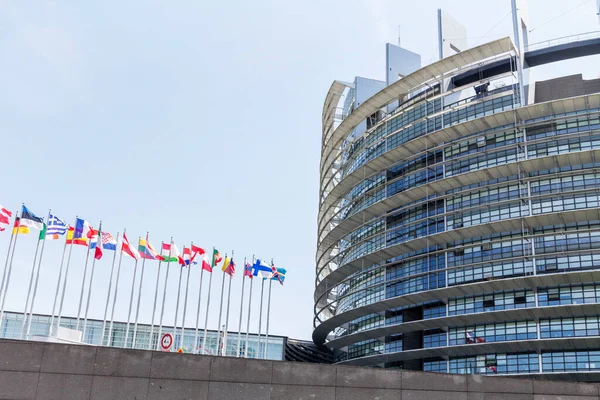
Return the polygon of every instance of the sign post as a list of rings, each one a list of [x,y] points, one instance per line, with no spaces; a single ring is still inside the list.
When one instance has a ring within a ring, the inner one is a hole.
[[[161,341],[160,343],[161,347],[161,351],[166,352],[170,352],[170,350],[173,344],[173,337],[170,333],[166,333],[161,337]]]

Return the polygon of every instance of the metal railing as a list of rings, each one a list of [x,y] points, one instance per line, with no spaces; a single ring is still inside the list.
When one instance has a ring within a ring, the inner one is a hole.
[[[595,31],[591,32],[584,33],[568,36],[563,37],[535,43],[525,47],[525,52],[531,51],[538,50],[558,45],[576,42],[586,40],[600,38],[600,31]]]

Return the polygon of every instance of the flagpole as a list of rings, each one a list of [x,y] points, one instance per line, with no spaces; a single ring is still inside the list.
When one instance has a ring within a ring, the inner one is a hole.
[[[258,337],[258,341],[257,358],[260,358],[261,351],[260,347],[261,341],[261,337],[262,317],[263,302],[264,286],[264,282],[266,278],[262,278],[261,287],[261,298],[260,303],[259,318]]]
[[[241,278],[242,281],[241,300],[239,317],[238,332],[238,338],[236,355],[237,357],[241,357],[240,353],[241,339],[242,318],[243,312],[243,302],[244,296],[245,280],[246,264],[247,260],[245,256],[244,258],[243,265],[244,270],[243,270]]]
[[[79,330],[80,317],[83,300],[84,290],[88,264],[91,243],[91,239],[90,238],[86,238],[86,240],[90,240],[88,242],[88,247],[84,269],[83,277],[82,282],[80,297],[78,308],[77,318],[76,323],[76,330]]]
[[[74,230],[71,239],[71,246],[70,248],[65,271],[65,275],[61,298],[57,320],[57,332],[60,325],[64,300],[66,291],[66,287],[68,282],[68,274],[69,270],[72,251],[74,244]],[[76,221],[77,223],[78,216],[76,216]],[[67,238],[68,236],[68,230],[67,232]]]
[[[173,329],[174,341],[175,341],[177,329],[177,324],[179,305],[180,301],[181,283],[183,270],[183,266],[180,266],[180,270],[178,286],[175,315]],[[183,335],[181,338],[181,344],[183,340]],[[162,314],[161,316],[161,323],[162,321]],[[183,249],[185,250],[185,245]],[[179,265],[179,263],[176,264]],[[163,304],[164,306],[164,301]]]
[[[87,300],[86,305],[84,320],[82,332],[83,342],[85,342],[85,337],[89,308],[91,298],[93,278],[94,276],[95,266],[97,259],[95,254],[93,259],[88,290],[88,296]],[[96,248],[100,247],[100,251],[104,250],[103,249],[102,236],[102,221],[100,221],[97,239],[96,244]],[[103,331],[102,336],[103,338]]]
[[[208,295],[207,300],[206,312],[205,321],[205,325],[203,338],[202,351],[204,355],[206,351],[207,328],[209,311],[210,299],[211,289],[214,265],[215,263],[215,248],[213,245],[213,251],[211,265],[211,269],[209,281]]]
[[[154,328],[154,324],[156,309],[158,293],[160,274],[162,259],[159,259],[157,275],[155,293],[153,309],[151,323],[150,338],[150,342],[148,348],[149,350],[152,349],[153,334]],[[164,242],[161,242],[161,251],[162,253],[162,249]],[[160,338],[158,338],[158,342],[160,342]],[[172,238],[171,236],[171,240],[172,242]],[[158,346],[160,345],[159,343]]]
[[[18,228],[20,227],[15,223],[17,231],[13,245],[10,258],[7,275],[5,288],[2,294],[2,300],[0,306],[0,333],[3,323],[3,319],[4,307],[7,293],[10,281],[14,257],[15,250],[18,239]],[[18,219],[18,213],[16,213],[17,217]]]
[[[168,280],[169,272],[170,268],[169,267],[173,244],[174,246],[172,238],[171,239],[167,262],[166,275],[165,279],[163,295],[162,300],[161,314],[160,316],[158,336],[159,338],[159,343],[160,343],[162,331],[163,323],[164,311],[166,296],[166,292]],[[161,258],[162,256],[162,247],[161,249]]]
[[[227,356],[227,342],[228,328],[230,309],[230,305],[231,285],[233,277],[233,276],[230,272],[229,277],[230,275],[230,280],[228,286],[228,295],[226,313],[225,328],[223,338],[223,356]],[[234,250],[232,250],[230,264],[235,262],[234,261]]]
[[[221,336],[221,328],[222,312],[223,300],[224,290],[225,278],[225,274],[223,271],[222,282],[221,290],[220,305],[219,309],[218,328],[217,341],[216,354],[220,354]],[[228,260],[227,259],[227,252],[225,255],[224,261]]]
[[[137,335],[138,322],[139,318],[139,313],[141,301],[142,286],[144,274],[145,266],[145,262],[146,258],[144,258],[142,262],[142,263],[139,288],[138,292],[138,296],[136,310],[136,314],[133,333],[132,344],[132,348],[135,348],[135,342]],[[147,231],[146,240],[146,245],[148,245],[148,233]]]
[[[254,279],[251,276],[250,281],[251,281],[250,286],[249,296],[248,313],[247,321],[246,338],[246,343],[244,355],[244,358],[248,358],[249,338],[250,317],[251,315],[252,293]],[[254,265],[255,261],[255,256],[253,255],[252,261],[252,265]]]
[[[191,246],[190,248],[190,258],[188,266],[187,264],[188,269],[187,271],[186,286],[184,298],[184,303],[182,320],[181,337],[181,344],[180,348],[183,348],[184,339],[185,325],[186,316],[188,299],[188,295],[190,276],[192,261]],[[184,252],[183,256],[185,256],[185,252]],[[184,265],[185,263],[185,258],[184,260]],[[185,246],[184,249],[185,250]]]
[[[32,268],[31,274],[28,291],[24,310],[22,323],[21,330],[19,338],[22,340],[24,335],[27,317],[27,311],[29,306],[29,302],[30,298],[36,270],[36,265],[39,247],[41,239],[38,237]],[[51,211],[49,210],[48,216]],[[40,234],[41,237],[41,231]]]
[[[11,252],[11,249],[13,244],[13,240],[15,236],[15,229],[13,228],[11,235],[5,263],[3,273],[2,280],[0,284],[0,297],[2,297],[2,295],[4,288],[9,261]],[[18,212],[16,212],[15,215],[15,222],[17,221],[18,217]]]
[[[100,345],[103,346],[104,342],[104,336],[106,328],[108,312],[110,297],[112,286],[113,276],[116,258],[117,253],[118,251],[120,235],[117,231],[116,243],[117,241],[117,247],[115,250],[113,257],[110,274],[108,291],[106,301],[104,316],[101,337],[101,341]],[[124,235],[126,231],[124,228]]]
[[[130,296],[130,302],[127,321],[125,339],[123,344],[123,348],[127,348],[127,342],[129,334],[129,330],[131,314],[133,301],[135,286],[135,284],[137,269],[138,260],[136,259],[134,267],[134,271]]]
[[[123,255],[123,243],[121,243],[121,247],[119,256],[119,260],[117,270],[117,274],[115,284],[115,292],[114,294],[111,315],[109,330],[106,346],[110,346],[112,337],[114,322],[114,316],[118,293],[118,289],[120,274]],[[124,239],[126,234],[126,229],[124,229]]]
[[[265,345],[264,354],[264,359],[267,359],[267,352],[269,333],[270,311],[271,297],[272,279],[269,279],[269,283],[268,298],[267,306],[266,327]]]
[[[35,281],[34,286],[30,308],[29,312],[29,316],[27,328],[25,335],[25,337],[28,341],[30,335],[32,322],[32,318],[34,306],[38,285],[40,272],[44,253],[45,244],[47,240],[47,234],[48,224],[46,223],[45,227],[46,231],[44,235],[44,241],[42,244]],[[50,210],[49,212],[47,222],[49,222],[50,218]]]
[[[68,231],[68,227],[65,233],[65,243],[61,259],[61,264],[58,277],[56,290],[55,297],[53,305],[50,324],[49,331],[49,336],[52,336],[53,331],[54,317],[56,309],[62,276],[63,269],[64,265],[64,261],[66,253],[67,245]]]
[[[201,274],[199,288],[198,298],[197,311],[197,315],[195,327],[194,351],[194,354],[197,354],[198,348],[199,325],[199,324],[201,305],[201,298],[203,278],[204,269],[202,265],[202,260],[201,262]]]

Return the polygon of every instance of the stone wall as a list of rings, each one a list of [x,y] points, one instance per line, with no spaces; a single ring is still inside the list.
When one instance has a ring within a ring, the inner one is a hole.
[[[0,399],[71,400],[128,400],[159,399],[180,400],[189,399],[212,400],[406,400],[432,399],[449,400],[599,400],[599,384],[540,381],[536,380],[429,373],[356,367],[216,357],[48,343],[0,340]]]

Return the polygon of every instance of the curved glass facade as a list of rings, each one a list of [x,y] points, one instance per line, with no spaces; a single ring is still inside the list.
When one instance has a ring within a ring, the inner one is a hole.
[[[475,48],[464,57],[452,59],[454,67],[440,71],[451,62],[446,58],[383,87],[379,92],[364,99],[358,108],[348,108],[344,97],[360,98],[360,82],[338,87],[337,105],[330,92],[323,115],[340,106],[344,117],[324,119],[316,277],[314,342],[332,348],[337,363],[443,372],[491,374],[537,374],[562,372],[595,371],[600,370],[600,347],[589,340],[600,335],[598,305],[600,293],[600,157],[600,93],[585,93],[567,98],[523,99],[519,72],[511,60],[519,55],[508,38],[509,47],[499,47],[500,41],[489,43],[490,53]],[[456,77],[478,76],[470,81]],[[509,69],[496,68],[505,61]]]

